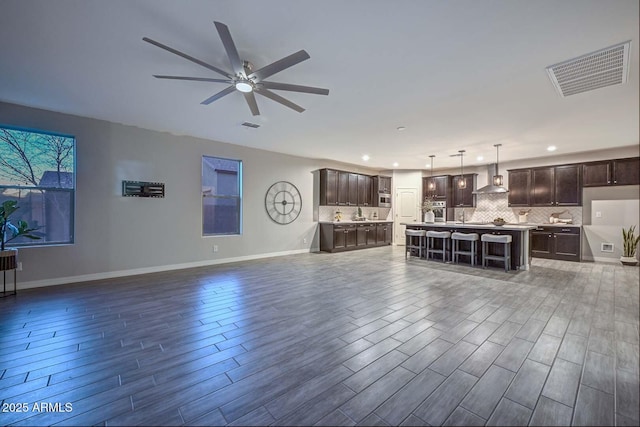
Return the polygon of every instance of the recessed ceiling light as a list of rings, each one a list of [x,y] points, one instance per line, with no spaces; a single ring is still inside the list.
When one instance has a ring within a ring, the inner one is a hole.
[[[365,154],[365,155],[362,156],[362,160],[364,161],[368,161],[370,158],[370,156]]]
[[[551,152],[556,150],[557,148],[556,146],[552,145],[547,147],[547,151],[550,151]]]
[[[483,156],[478,156],[477,159],[477,161],[481,161],[484,160]]]
[[[397,129],[398,131],[402,131],[406,130],[406,127],[404,126],[401,126],[397,127]]]
[[[398,162],[394,162],[393,165],[393,167],[398,167],[399,165],[399,163]]]

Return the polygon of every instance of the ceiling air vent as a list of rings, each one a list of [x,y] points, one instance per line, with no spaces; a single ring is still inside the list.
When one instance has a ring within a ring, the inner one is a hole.
[[[261,126],[259,125],[254,123],[248,122],[243,122],[242,125],[243,126],[251,128],[257,128]]]
[[[627,83],[629,63],[630,46],[631,40],[623,43],[613,46],[553,65],[546,68],[552,83],[559,94],[564,97],[608,86]]]

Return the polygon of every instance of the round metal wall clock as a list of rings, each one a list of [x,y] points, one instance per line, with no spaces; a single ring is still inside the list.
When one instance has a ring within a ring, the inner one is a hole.
[[[275,222],[279,224],[288,224],[294,221],[299,216],[302,206],[302,200],[299,190],[292,183],[285,181],[280,181],[273,184],[268,190],[265,197],[265,207],[270,218]]]

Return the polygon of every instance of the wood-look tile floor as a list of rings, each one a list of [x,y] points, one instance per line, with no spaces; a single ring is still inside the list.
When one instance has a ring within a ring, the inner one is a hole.
[[[574,263],[534,259],[531,271],[509,272],[404,258],[403,247],[386,247],[338,254],[306,254],[195,269],[31,290],[0,300],[0,425],[461,425],[639,425],[639,268],[591,263]]]

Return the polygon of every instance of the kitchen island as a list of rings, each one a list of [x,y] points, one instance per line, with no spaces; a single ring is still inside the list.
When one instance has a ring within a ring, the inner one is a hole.
[[[491,223],[475,223],[469,222],[465,223],[457,222],[423,223],[413,222],[415,223],[403,223],[407,229],[429,230],[468,233],[476,233],[480,236],[483,234],[508,235],[512,235],[511,254],[511,270],[529,270],[531,255],[530,248],[530,230],[536,229],[538,225],[528,224],[506,224],[502,226],[497,226]],[[493,253],[501,251],[503,245],[498,245],[490,243],[490,249]],[[478,244],[477,253],[479,262],[481,259],[481,244]]]

